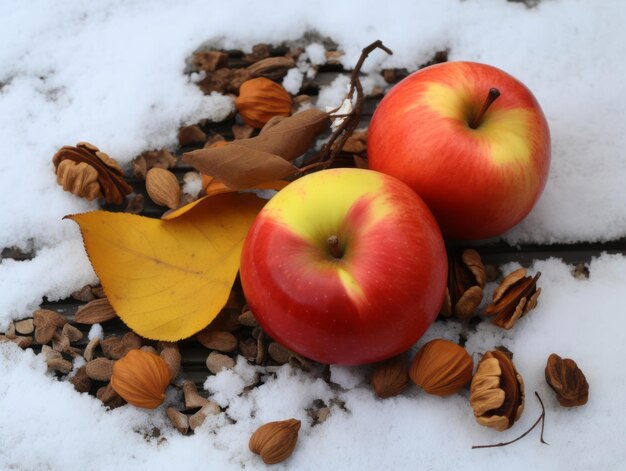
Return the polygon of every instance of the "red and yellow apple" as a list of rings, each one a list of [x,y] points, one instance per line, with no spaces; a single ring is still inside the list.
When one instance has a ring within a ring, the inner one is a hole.
[[[308,175],[291,183],[270,200],[255,220],[244,243],[241,262],[241,280],[247,302],[263,329],[275,340],[303,356],[327,364],[362,364],[382,360],[407,350],[419,339],[436,317],[441,304],[446,283],[447,262],[443,240],[435,219],[423,201],[407,186],[396,178],[369,170],[343,168],[322,171]]]
[[[530,91],[514,77],[492,66],[468,62],[449,62],[428,67],[414,73],[395,86],[380,103],[371,121],[368,138],[368,159],[370,168],[396,177],[402,180],[421,196],[436,217],[444,236],[459,239],[481,239],[496,236],[511,228],[523,219],[535,205],[546,183],[550,161],[550,137],[547,122],[539,105]]]

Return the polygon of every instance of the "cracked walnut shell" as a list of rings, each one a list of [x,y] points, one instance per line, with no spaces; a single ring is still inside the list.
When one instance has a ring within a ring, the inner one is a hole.
[[[537,282],[542,272],[538,272],[534,277],[526,276],[527,271],[523,268],[519,268],[505,277],[494,292],[492,301],[485,309],[484,315],[489,316],[493,316],[492,323],[504,329],[511,329],[516,322],[536,306],[538,298],[541,292],[541,288],[537,288]]]
[[[442,309],[441,314],[446,317],[453,316],[462,319],[472,317],[483,298],[483,290],[486,280],[485,268],[478,252],[473,249],[465,249],[465,250],[449,254],[449,267],[448,284]]]
[[[517,371],[510,357],[502,351],[496,350],[484,354],[473,377],[470,389],[470,401],[477,423],[502,431],[508,429],[519,419],[524,408],[524,385],[522,377]]]
[[[132,192],[132,188],[124,179],[122,170],[116,161],[93,145],[85,142],[80,142],[75,146],[64,146],[56,152],[52,159],[57,177],[57,182],[66,190],[78,196],[92,200],[102,195],[108,203],[121,204],[124,200],[124,196]]]
[[[279,84],[263,77],[258,77],[244,82],[241,86],[239,94],[235,101],[235,105],[245,123],[255,128],[262,128],[269,120],[275,116],[281,116],[288,117],[291,112],[292,101],[288,92]]]

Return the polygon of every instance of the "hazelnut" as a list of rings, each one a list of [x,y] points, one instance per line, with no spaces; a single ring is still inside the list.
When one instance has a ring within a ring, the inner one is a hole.
[[[401,394],[407,387],[410,381],[408,371],[408,367],[405,359],[405,355],[399,355],[377,364],[371,376],[371,384],[377,396],[381,398],[389,398]]]
[[[260,455],[265,464],[273,464],[281,462],[287,459],[292,453],[296,445],[301,422],[295,419],[288,419],[290,420],[271,422],[263,425],[256,430],[251,437],[249,443],[249,449],[254,453]]]
[[[443,339],[434,339],[424,345],[417,353],[410,366],[409,374],[412,381],[428,393],[443,396],[447,396],[455,393],[464,387],[470,380],[472,376],[473,364],[471,357],[464,348],[450,341]]]
[[[261,128],[272,118],[276,116],[284,116],[286,117],[290,115],[292,102],[289,93],[279,84],[263,77],[258,77],[244,82],[240,88],[240,93],[235,101],[235,105],[245,123],[255,128]]]

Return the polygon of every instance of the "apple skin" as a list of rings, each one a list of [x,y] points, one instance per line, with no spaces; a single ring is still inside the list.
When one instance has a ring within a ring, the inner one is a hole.
[[[393,177],[368,170],[343,168],[315,172],[291,183],[270,200],[254,221],[244,243],[240,270],[242,285],[247,302],[262,328],[276,341],[299,354],[322,363],[352,365],[376,362],[406,351],[419,339],[437,316],[443,299],[447,273],[447,259],[443,240],[435,219],[423,201],[405,184]],[[343,256],[335,259],[331,254],[327,238],[337,235]]]
[[[520,82],[508,74],[492,66],[469,62],[447,62],[419,70],[398,83],[381,101],[372,118],[368,135],[368,160],[370,168],[399,178],[420,195],[434,214],[445,237],[456,239],[482,239],[497,236],[516,225],[529,213],[541,195],[547,179],[550,162],[550,137],[548,125],[541,109],[531,92]],[[497,88],[501,94],[486,112],[475,130],[468,125],[480,111],[490,88]]]

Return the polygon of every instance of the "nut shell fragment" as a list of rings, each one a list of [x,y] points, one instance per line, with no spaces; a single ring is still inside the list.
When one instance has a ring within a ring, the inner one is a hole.
[[[588,400],[588,396],[589,386],[585,376],[574,360],[568,358],[562,359],[559,355],[552,353],[548,359],[545,371],[546,380],[550,386],[555,392],[560,405],[566,407],[572,407],[586,404]]]
[[[265,464],[275,464],[286,460],[292,453],[296,445],[301,422],[295,419],[288,419],[290,420],[271,422],[263,425],[256,430],[251,437],[249,443],[249,449],[254,453],[260,455]]]
[[[485,309],[484,315],[488,316],[492,316],[492,323],[504,329],[511,329],[518,320],[525,315],[537,305],[537,300],[541,292],[541,288],[537,288],[537,282],[542,273],[538,272],[534,277],[526,276],[527,271],[523,268],[519,268],[505,277],[495,291],[491,302]]]
[[[483,297],[483,289],[485,285],[486,279],[485,269],[480,256],[476,250],[472,249],[466,249],[460,252],[454,252],[449,255],[449,267],[448,284],[441,314],[447,317],[453,316],[461,319],[465,319],[473,316]]]

